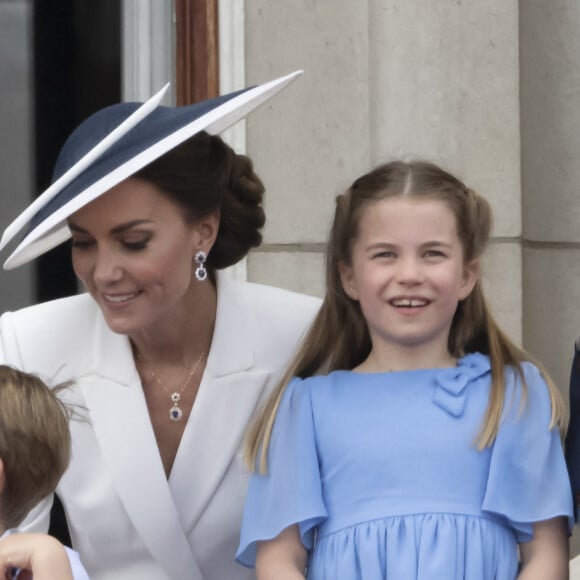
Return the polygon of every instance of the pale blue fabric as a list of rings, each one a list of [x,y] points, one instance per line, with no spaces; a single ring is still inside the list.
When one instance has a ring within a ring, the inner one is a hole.
[[[478,452],[475,443],[488,401],[491,376],[489,357],[474,352],[460,359],[455,368],[364,374],[342,371],[303,380],[293,379],[284,394],[273,431],[267,475],[251,475],[237,559],[244,566],[254,566],[257,541],[273,538],[290,525],[298,524],[304,545],[310,552],[307,577],[311,580],[514,580],[518,569],[517,543],[532,539],[534,522],[565,515],[572,530],[572,498],[558,431],[549,429],[551,411],[548,390],[535,365],[523,364],[528,392],[523,402],[520,382],[514,369],[507,369],[505,406],[500,432],[493,446]]]
[[[80,559],[79,554],[75,551],[67,547],[65,547],[68,555],[74,580],[89,580],[89,576]]]

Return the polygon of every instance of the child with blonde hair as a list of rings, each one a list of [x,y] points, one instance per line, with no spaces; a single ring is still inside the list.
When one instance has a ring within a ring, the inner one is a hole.
[[[454,176],[431,163],[392,161],[358,178],[338,200],[327,253],[327,287],[323,305],[297,356],[248,435],[246,461],[255,472],[251,476],[237,558],[245,566],[255,566],[258,580],[307,578],[311,580],[465,580],[564,579],[568,577],[568,534],[573,524],[571,497],[561,443],[567,415],[557,388],[528,354],[510,341],[493,320],[481,288],[480,261],[491,232],[490,204]]]
[[[61,545],[56,539],[44,534],[23,534],[13,533],[28,513],[42,499],[52,493],[69,463],[71,442],[68,424],[69,414],[65,406],[58,398],[55,391],[50,390],[38,377],[0,364],[0,570],[9,578],[29,578],[34,574],[34,580],[84,580],[88,577],[76,553]]]

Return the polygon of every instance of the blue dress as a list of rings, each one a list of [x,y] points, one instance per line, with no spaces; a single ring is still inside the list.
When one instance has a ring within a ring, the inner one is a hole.
[[[573,525],[570,487],[558,431],[549,429],[551,411],[548,390],[535,365],[523,364],[528,391],[525,400],[515,370],[506,369],[506,399],[500,431],[492,447],[478,451],[475,443],[487,405],[491,378],[489,357],[474,352],[460,359],[456,367],[370,374],[341,371],[304,380],[294,379],[287,387],[274,426],[266,475],[251,475],[237,559],[244,566],[254,566],[257,541],[274,538],[289,525],[298,524],[303,543],[309,551],[307,578],[313,580],[515,580],[518,567],[517,544],[532,539],[534,522],[566,515],[570,529]]]

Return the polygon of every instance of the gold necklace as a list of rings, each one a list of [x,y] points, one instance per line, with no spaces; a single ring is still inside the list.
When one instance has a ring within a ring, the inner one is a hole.
[[[181,396],[184,390],[188,385],[191,379],[198,367],[205,353],[202,352],[187,375],[180,389],[172,392],[165,387],[149,362],[141,352],[137,351],[137,356],[143,360],[150,372],[152,377],[157,383],[170,397],[172,404],[169,410],[169,417],[171,421],[178,422],[182,420],[183,416],[183,411],[179,404],[181,400]]]

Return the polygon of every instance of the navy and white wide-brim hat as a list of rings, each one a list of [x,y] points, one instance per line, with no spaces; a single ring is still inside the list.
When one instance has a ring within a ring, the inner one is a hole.
[[[195,104],[181,107],[168,107],[159,105],[168,85],[144,103],[121,103],[102,109],[84,121],[70,136],[61,150],[56,165],[51,186],[45,191],[6,228],[0,241],[0,251],[19,233],[25,232],[24,237],[4,263],[5,270],[13,269],[41,255],[69,238],[71,234],[67,224],[69,216],[164,154],[202,130],[214,134],[222,132],[262,104],[300,75],[303,71],[297,71],[273,81]]]

